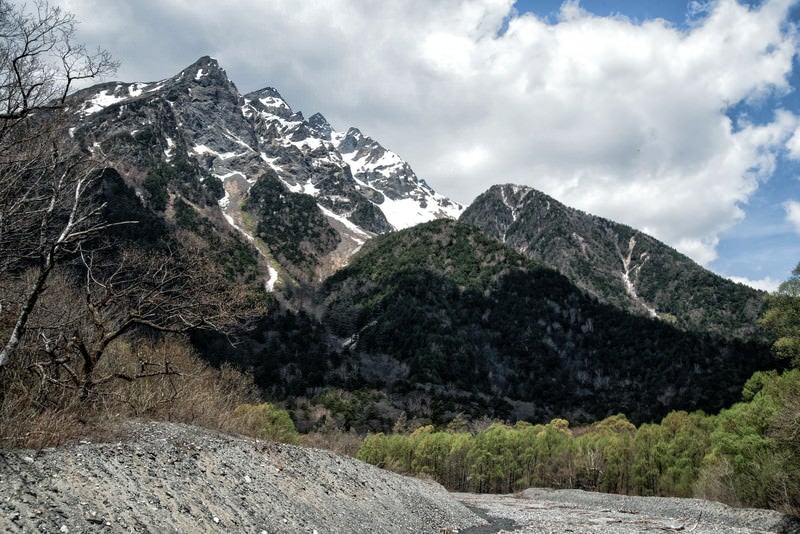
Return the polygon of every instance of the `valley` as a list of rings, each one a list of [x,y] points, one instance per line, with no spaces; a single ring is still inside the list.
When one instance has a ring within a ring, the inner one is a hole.
[[[402,158],[355,128],[337,132],[319,112],[305,119],[272,87],[242,95],[215,59],[206,56],[169,78],[156,82],[110,82],[82,89],[66,97],[54,133],[56,152],[93,166],[49,205],[86,199],[76,227],[69,209],[39,222],[40,243],[55,245],[8,257],[0,287],[4,301],[2,333],[13,332],[10,310],[31,323],[19,338],[17,358],[3,375],[3,437],[12,444],[39,447],[67,442],[110,414],[186,421],[250,435],[320,443],[401,473],[434,478],[451,490],[510,493],[538,485],[629,493],[689,496],[699,492],[739,505],[772,506],[793,513],[795,487],[780,474],[794,469],[797,373],[773,352],[774,333],[758,321],[775,301],[764,293],[719,277],[642,231],[573,209],[535,189],[511,184],[493,185],[466,207],[435,192]],[[32,204],[26,215],[45,213],[47,186],[18,180],[7,189]],[[0,234],[4,252],[33,246],[22,232]],[[787,482],[785,496],[762,490],[766,482]],[[28,287],[35,297],[29,311],[19,297]],[[79,168],[70,159],[53,163],[54,170]],[[752,466],[759,457],[771,467],[762,474]]]

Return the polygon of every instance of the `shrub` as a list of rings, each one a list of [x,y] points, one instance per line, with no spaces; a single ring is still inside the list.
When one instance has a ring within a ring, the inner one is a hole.
[[[295,444],[299,443],[299,436],[287,411],[278,409],[268,402],[258,404],[242,404],[233,411],[232,418],[236,423],[242,433],[261,439],[265,439],[277,442]]]

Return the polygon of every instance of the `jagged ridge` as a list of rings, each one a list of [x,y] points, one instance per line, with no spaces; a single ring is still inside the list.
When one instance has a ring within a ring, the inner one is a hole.
[[[244,213],[240,210],[252,186],[262,177],[278,178],[284,193],[310,194],[327,227],[311,234],[322,235],[333,229],[339,237],[337,247],[313,242],[307,249],[315,252],[304,260],[304,266],[296,265],[284,255],[279,262],[274,250],[286,250],[286,241],[271,243],[255,240],[271,273],[276,266],[284,276],[302,281],[317,281],[342,265],[371,236],[439,217],[456,217],[462,210],[461,206],[436,193],[415,175],[408,164],[373,140],[362,136],[355,128],[344,134],[336,132],[320,113],[306,120],[300,112],[294,112],[276,89],[266,88],[242,96],[215,59],[205,56],[170,79],[149,83],[108,83],[88,88],[73,95],[70,103],[75,111],[76,124],[72,135],[89,147],[101,146],[152,209],[169,211],[166,196],[178,194],[196,198],[202,190],[205,209],[217,201],[228,223],[252,240],[259,225],[275,224],[293,227],[321,217],[303,212],[285,212],[281,218],[257,219],[265,214]],[[157,195],[145,187],[144,180],[151,168],[158,166],[177,168],[177,175]],[[357,136],[361,143],[355,152],[342,152],[341,147],[349,149]]]

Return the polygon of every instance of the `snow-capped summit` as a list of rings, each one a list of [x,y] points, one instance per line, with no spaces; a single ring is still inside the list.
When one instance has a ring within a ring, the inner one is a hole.
[[[249,228],[241,209],[252,187],[263,180],[275,180],[277,185],[259,189],[260,206],[272,206],[263,195],[309,195],[310,201],[294,201],[291,206],[313,206],[339,235],[339,245],[326,253],[338,256],[330,265],[339,266],[371,236],[442,217],[457,218],[463,207],[434,192],[399,156],[353,127],[342,133],[335,130],[319,112],[307,119],[292,108],[276,89],[269,86],[242,96],[216,60],[206,55],[167,80],[145,83],[114,82],[90,87],[72,95],[70,105],[76,116],[75,136],[87,144],[87,148],[134,143],[135,158],[119,154],[131,171],[130,181],[145,201],[153,195],[141,182],[155,165],[177,169],[166,188],[173,199],[180,197],[195,201],[187,191],[193,187],[202,189],[208,198],[215,198],[230,224],[255,239],[255,229]],[[263,242],[265,257],[275,257],[276,244]],[[282,217],[299,217],[300,213],[283,212]],[[189,188],[187,180],[196,184]]]
[[[438,218],[457,218],[464,209],[461,205],[437,193],[422,180],[418,178],[408,163],[403,160],[395,153],[385,148],[369,137],[365,136],[356,128],[351,128],[344,134],[335,132],[332,137],[345,162],[349,165],[354,178],[362,187],[370,188],[381,194],[383,199],[374,200],[395,229],[401,229]]]
[[[308,123],[312,130],[321,138],[330,141],[333,129],[324,116],[320,113],[315,113],[308,119]]]

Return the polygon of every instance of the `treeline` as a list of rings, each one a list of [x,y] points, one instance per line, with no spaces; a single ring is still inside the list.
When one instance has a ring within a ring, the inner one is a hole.
[[[800,370],[796,369],[780,374],[775,372],[757,373],[745,384],[742,401],[716,415],[672,411],[658,424],[642,424],[637,428],[622,415],[617,415],[587,427],[571,428],[565,419],[556,419],[547,424],[518,423],[513,426],[496,423],[478,432],[470,431],[464,421],[456,420],[445,430],[426,425],[409,434],[373,434],[365,439],[358,453],[359,459],[400,473],[429,476],[453,491],[509,493],[532,487],[573,488],[633,495],[695,497],[717,500],[734,505],[772,508],[795,514],[800,513],[800,416]]]

